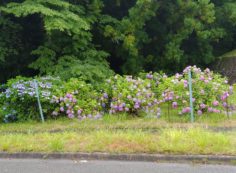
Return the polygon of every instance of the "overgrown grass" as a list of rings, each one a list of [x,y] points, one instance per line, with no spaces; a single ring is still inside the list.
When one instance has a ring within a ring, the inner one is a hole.
[[[101,120],[89,120],[81,121],[74,119],[72,120],[65,118],[57,120],[50,120],[45,123],[35,122],[31,122],[7,124],[0,125],[0,151],[11,152],[98,152],[121,153],[151,153],[194,154],[219,154],[236,155],[236,131],[226,132],[217,132],[209,130],[209,126],[216,127],[236,127],[236,120],[233,118],[229,120],[225,116],[219,122],[217,117],[216,121],[212,121],[217,115],[212,114],[207,116],[198,117],[193,125],[187,121],[182,121],[182,117],[173,114],[171,118],[175,121],[167,121],[169,117],[164,116],[160,119],[148,118],[136,118],[123,115],[111,116],[107,115]]]
[[[139,131],[130,130],[126,131],[118,130],[117,131],[101,130],[90,132],[79,132],[48,133],[26,134],[10,134],[0,135],[0,151],[11,152],[97,152],[120,153],[161,153],[184,154],[219,154],[236,155],[236,139],[235,137],[236,133],[221,133],[211,132],[198,128],[191,128],[187,130],[179,129],[167,129],[163,130],[158,133],[150,133],[138,130]]]

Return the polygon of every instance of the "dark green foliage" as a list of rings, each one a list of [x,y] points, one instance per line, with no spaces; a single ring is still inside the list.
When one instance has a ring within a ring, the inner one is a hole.
[[[24,17],[34,15],[39,16],[42,22],[42,28],[41,32],[43,32],[42,45],[39,45],[37,49],[31,51],[31,57],[37,58],[29,67],[39,71],[39,74],[43,75],[48,74],[60,76],[64,79],[68,79],[71,77],[79,77],[91,82],[95,82],[108,77],[112,73],[106,60],[104,59],[109,55],[103,51],[97,50],[95,46],[92,42],[92,35],[90,31],[93,20],[95,14],[86,14],[84,6],[69,4],[71,3],[59,0],[42,1],[44,0],[27,0],[22,3],[10,3],[3,7],[2,11],[7,14],[12,14],[17,17]]]
[[[215,61],[217,57],[227,52],[235,49],[236,34],[235,30],[236,24],[236,0],[230,0],[138,0],[47,0],[22,0],[18,1],[12,0],[5,0],[0,2],[0,72],[1,74],[0,81],[3,82],[10,78],[20,74],[26,76],[43,75],[47,74],[61,76],[63,80],[72,77],[82,78],[88,82],[97,83],[110,76],[113,70],[120,73],[127,74],[138,74],[141,70],[151,71],[164,71],[168,73],[172,73],[181,69],[187,65],[191,65],[195,64],[202,67],[208,66]],[[109,65],[111,65],[111,71]]]

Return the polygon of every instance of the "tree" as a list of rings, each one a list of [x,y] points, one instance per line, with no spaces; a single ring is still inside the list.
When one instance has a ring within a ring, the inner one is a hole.
[[[47,0],[22,0],[18,1],[8,0],[1,1],[0,14],[0,26],[1,30],[0,47],[0,71],[3,75],[0,79],[0,81],[4,81],[9,78],[18,75],[58,75],[65,79],[72,77],[82,78],[88,82],[101,81],[109,76],[113,70],[118,73],[125,74],[136,74],[143,70],[148,71],[163,71],[170,73],[181,71],[184,66],[196,64],[201,67],[206,67],[213,63],[220,55],[235,49],[236,34],[235,30],[236,24],[236,4],[235,0],[143,0]]]
[[[26,0],[21,3],[9,3],[4,7],[2,7],[2,11],[8,14],[12,14],[17,17],[25,17],[35,15],[39,16],[42,21],[43,29],[41,32],[44,32],[43,44],[31,53],[39,58],[29,66],[39,71],[41,75],[47,74],[54,75],[58,75],[67,80],[68,75],[63,75],[68,73],[73,75],[69,77],[81,77],[92,82],[91,75],[98,79],[106,77],[113,72],[109,71],[109,66],[105,59],[109,55],[103,51],[97,50],[95,45],[92,42],[91,26],[95,20],[94,19],[93,13],[85,13],[85,7],[78,4],[75,5],[65,1],[59,0],[52,0],[48,1],[40,0]],[[85,64],[88,65],[89,69],[79,68]],[[87,78],[84,74],[88,74],[88,72],[93,73],[88,76],[91,76]],[[97,73],[100,70],[106,73]],[[70,60],[64,64],[65,60]],[[96,68],[98,70],[90,70]],[[69,65],[72,68],[67,68]],[[62,67],[66,66],[66,69]]]

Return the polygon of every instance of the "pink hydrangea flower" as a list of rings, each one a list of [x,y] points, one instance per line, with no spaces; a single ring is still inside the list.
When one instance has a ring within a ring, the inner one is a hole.
[[[204,76],[200,76],[200,80],[203,81],[205,80],[205,77]]]
[[[201,109],[205,109],[206,107],[206,105],[202,103],[201,102],[200,107]]]
[[[205,93],[206,92],[202,89],[200,92],[201,95],[204,95]]]
[[[185,80],[182,82],[184,83],[184,87],[187,88],[188,86],[188,82],[189,81]]]
[[[191,109],[190,107],[185,107],[187,108],[183,108],[182,113],[188,113],[192,110]]]
[[[213,112],[216,113],[220,113],[220,110],[214,109],[213,108]]]
[[[213,112],[214,109],[211,107],[209,107],[208,110],[208,112],[211,112],[209,113]]]
[[[219,102],[218,101],[214,101],[213,104],[213,106],[218,106],[219,104]]]

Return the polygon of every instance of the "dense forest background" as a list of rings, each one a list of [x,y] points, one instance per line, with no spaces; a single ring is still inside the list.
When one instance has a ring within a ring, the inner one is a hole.
[[[206,67],[215,61],[217,57],[236,48],[236,0],[63,0],[0,0],[0,83],[4,82],[8,79],[20,75],[26,76],[43,75],[55,75],[65,79],[73,77],[81,78],[89,82],[98,81],[103,79],[114,73],[127,74],[136,74],[142,71],[163,71],[169,73],[173,73],[181,70],[187,65],[197,65],[201,67]]]

